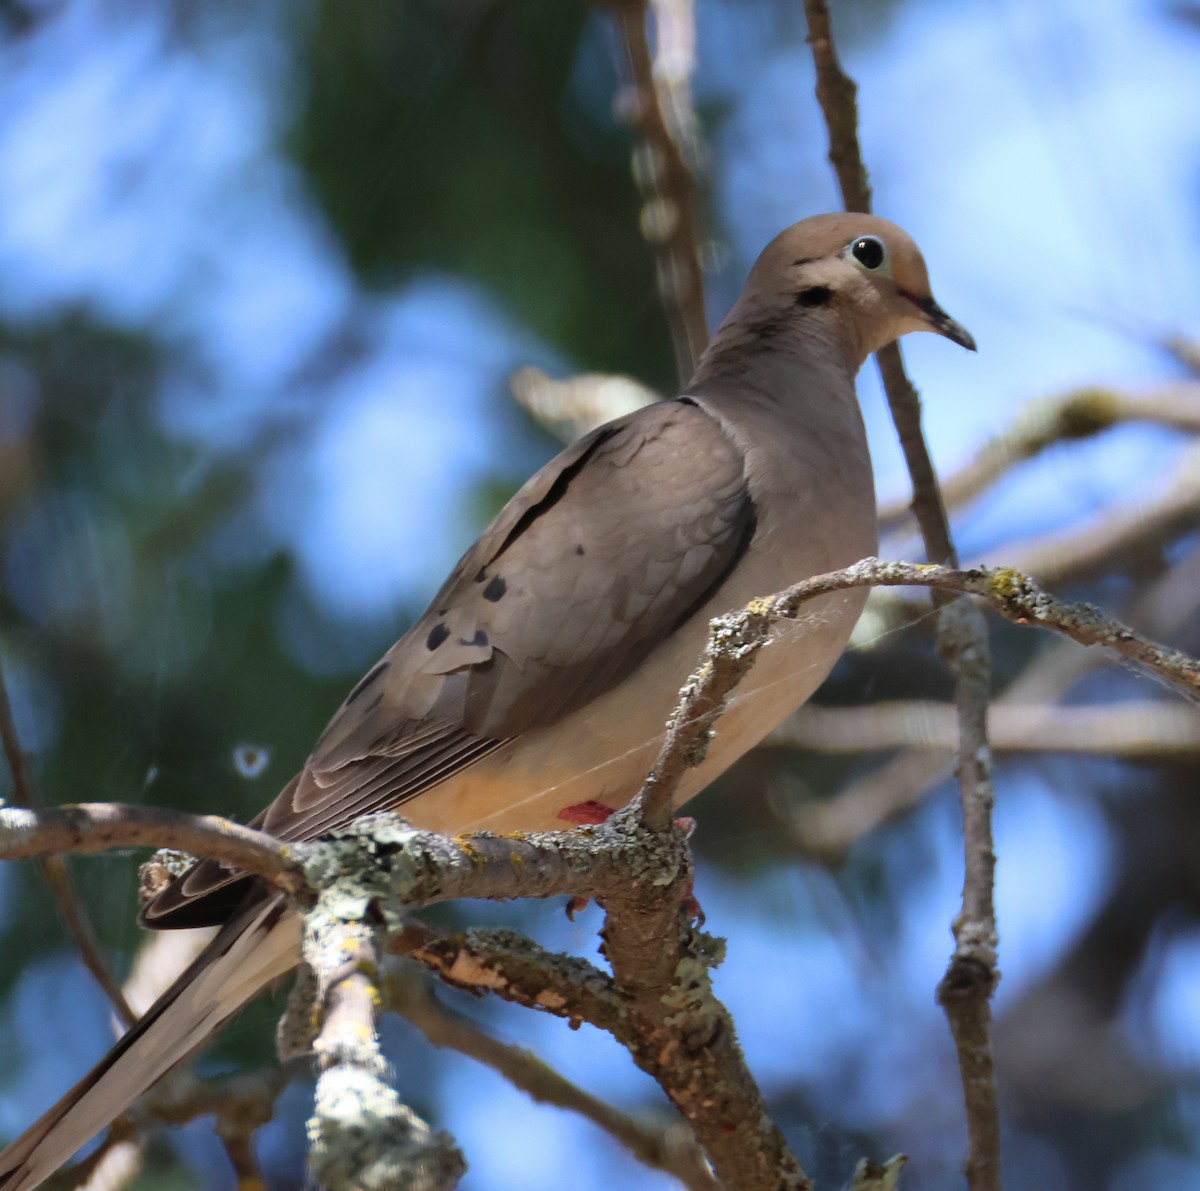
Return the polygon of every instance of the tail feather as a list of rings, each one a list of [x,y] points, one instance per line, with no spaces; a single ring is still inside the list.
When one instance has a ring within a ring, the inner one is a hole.
[[[197,1048],[257,993],[295,966],[299,957],[299,922],[281,898],[256,898],[233,918],[94,1070],[0,1154],[0,1190],[31,1191],[64,1164],[78,1149],[120,1115],[170,1069]]]

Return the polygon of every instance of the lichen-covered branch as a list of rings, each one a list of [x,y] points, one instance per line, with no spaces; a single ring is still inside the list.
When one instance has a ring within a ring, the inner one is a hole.
[[[389,938],[388,950],[420,962],[449,985],[477,994],[492,993],[507,1001],[563,1018],[574,1027],[586,1022],[611,1033],[618,1027],[625,1009],[609,974],[582,958],[551,952],[513,931],[472,929],[453,933],[440,932],[426,923],[410,920]]]
[[[626,1001],[628,1028],[617,1034],[640,1067],[654,1077],[693,1128],[721,1181],[740,1191],[806,1191],[812,1185],[767,1110],[765,1101],[745,1062],[731,1016],[712,991],[710,972],[722,960],[724,943],[693,927],[690,857],[681,831],[675,832],[680,861],[670,882],[660,889],[647,877],[623,887],[605,899],[604,953],[612,966],[615,985]],[[635,806],[616,815],[620,829],[636,834],[646,830]]]
[[[69,853],[95,853],[118,847],[145,846],[174,848],[227,862],[243,871],[262,877],[285,892],[300,893],[308,887],[288,847],[271,836],[217,816],[195,815],[165,809],[117,803],[83,803],[35,810],[0,807],[0,861]]]
[[[439,1002],[425,980],[417,977],[411,968],[399,967],[387,974],[387,1005],[412,1022],[435,1045],[456,1050],[493,1069],[534,1100],[575,1112],[608,1133],[646,1166],[670,1173],[691,1191],[721,1191],[689,1127],[677,1120],[654,1123],[635,1119],[569,1081],[529,1050],[503,1043]]]
[[[402,1102],[390,1082],[390,1070],[381,1053],[375,1019],[380,1002],[377,927],[370,900],[356,895],[353,879],[344,874],[323,889],[316,905],[305,916],[303,958],[315,978],[321,1024],[314,1046],[319,1069],[313,1115],[308,1123],[309,1169],[317,1185],[330,1191],[452,1191],[465,1171],[464,1159],[448,1135],[435,1133]]]
[[[408,927],[397,911],[452,897],[583,895],[601,900],[606,910],[605,953],[614,971],[610,982],[597,983],[579,961],[557,956],[544,965],[541,950],[505,937],[500,956],[492,948],[496,934],[425,938],[409,950],[427,963],[432,955],[454,983],[491,989],[565,1017],[591,1021],[614,1034],[676,1104],[709,1157],[718,1178],[741,1191],[808,1187],[807,1180],[772,1120],[738,1046],[732,1019],[711,991],[707,970],[721,958],[717,942],[691,927],[691,863],[683,831],[648,831],[633,808],[626,808],[600,826],[506,838],[479,836],[452,840],[410,829],[393,816],[367,816],[309,850],[306,871],[328,905],[344,901],[350,911],[374,902],[388,929],[404,938]]]

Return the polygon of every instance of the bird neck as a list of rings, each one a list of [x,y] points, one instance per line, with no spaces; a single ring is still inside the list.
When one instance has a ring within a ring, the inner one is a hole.
[[[705,352],[685,392],[711,392],[728,389],[776,397],[796,389],[797,384],[814,383],[819,389],[832,388],[853,393],[853,379],[870,351],[855,333],[855,326],[828,307],[801,310],[747,301],[744,296],[729,314]]]

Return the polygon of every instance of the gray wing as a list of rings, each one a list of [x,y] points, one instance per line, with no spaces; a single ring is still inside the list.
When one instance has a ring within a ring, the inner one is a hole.
[[[715,593],[744,552],[755,530],[754,505],[747,490],[743,456],[714,419],[688,399],[655,404],[600,428],[561,454],[524,485],[460,562],[421,618],[352,691],[321,737],[302,771],[255,823],[283,839],[311,839],[368,812],[395,808],[521,734],[551,725],[617,685]],[[167,888],[142,914],[147,925],[196,924],[188,904],[229,884],[232,874],[206,862]]]

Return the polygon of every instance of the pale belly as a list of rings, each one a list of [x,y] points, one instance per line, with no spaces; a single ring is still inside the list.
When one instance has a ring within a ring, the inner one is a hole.
[[[708,618],[728,609],[724,605],[714,606],[650,657],[633,679],[549,729],[519,738],[400,808],[415,825],[452,834],[481,829],[497,832],[565,829],[574,825],[561,811],[591,801],[615,809],[627,804],[640,788],[662,745],[667,719],[676,705],[680,687],[699,664],[706,639]],[[799,620],[780,626],[741,683],[717,725],[704,763],[684,775],[676,799],[677,806],[696,794],[786,718],[820,685],[842,652],[860,612],[866,593],[849,591],[814,601]]]

